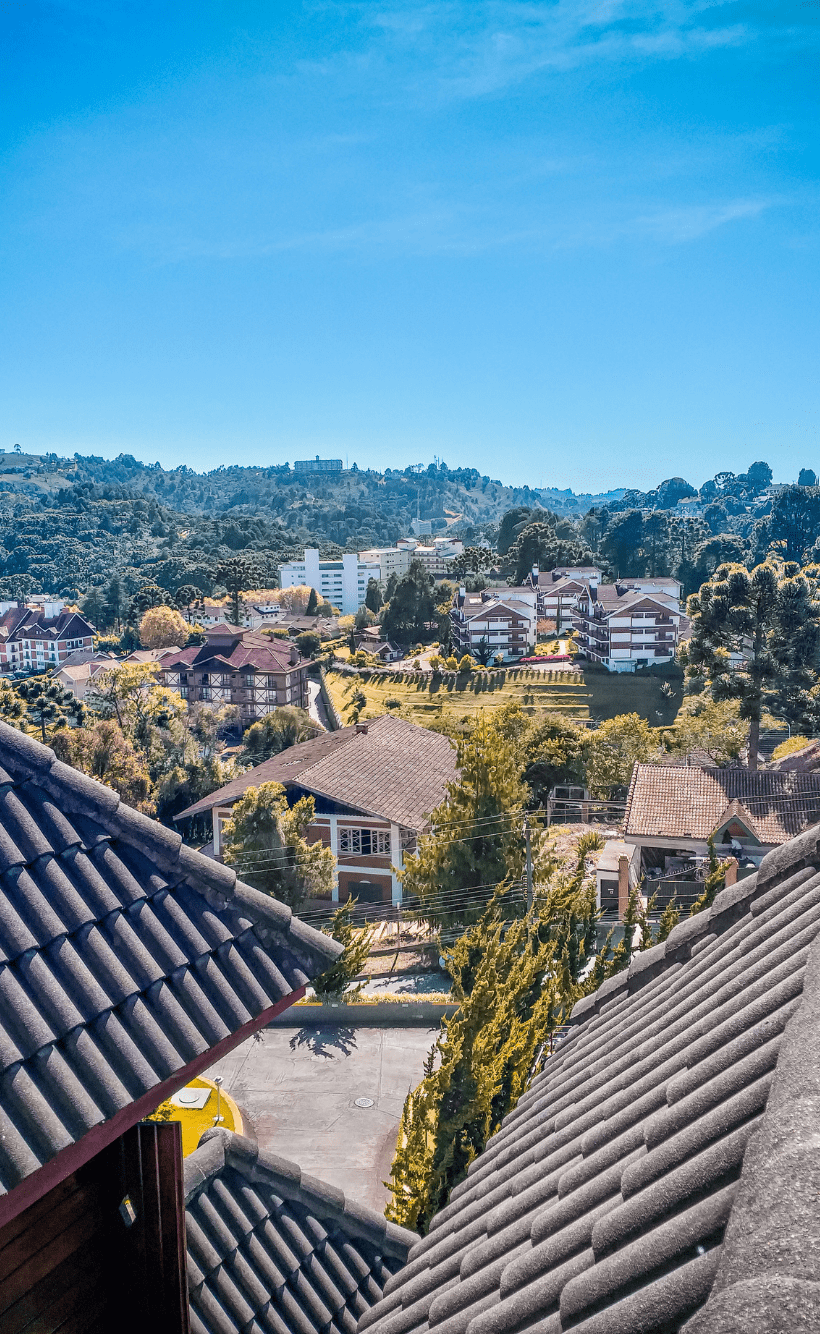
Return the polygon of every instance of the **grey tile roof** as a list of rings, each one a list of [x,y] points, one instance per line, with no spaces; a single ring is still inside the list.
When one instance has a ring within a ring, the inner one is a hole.
[[[382,1303],[361,1319],[359,1329],[379,1334],[516,1334],[520,1332],[593,1334],[769,1334],[820,1329],[820,1176],[816,1151],[820,1089],[816,1062],[820,1004],[820,826],[767,854],[757,874],[720,893],[710,910],[681,922],[665,942],[637,955],[629,968],[576,1005],[569,1033],[411,1254],[407,1268],[387,1283]]]
[[[0,724],[0,1196],[69,1147],[168,1080],[317,975],[339,951],[332,941],[294,918],[289,908],[240,883],[233,872],[183,845],[179,835],[125,806],[115,792],[56,760],[52,751],[5,724]]]
[[[456,752],[447,737],[399,718],[385,715],[296,745],[247,772],[174,817],[178,820],[237,800],[249,787],[272,781],[296,785],[308,791],[363,812],[415,830],[424,829],[430,812],[445,799],[447,784],[456,779]]]
[[[624,825],[624,837],[683,837],[704,841],[719,827],[731,803],[740,802],[744,809],[744,818],[762,844],[775,845],[784,843],[820,817],[820,773],[793,773],[771,770],[751,771],[741,768],[636,764],[629,789]]]
[[[269,1334],[355,1334],[358,1320],[380,1297],[386,1280],[402,1267],[417,1236],[391,1224],[371,1209],[347,1200],[341,1191],[301,1172],[299,1166],[270,1153],[261,1152],[248,1140],[223,1129],[206,1132],[197,1150],[184,1162],[189,1292],[192,1334]]]

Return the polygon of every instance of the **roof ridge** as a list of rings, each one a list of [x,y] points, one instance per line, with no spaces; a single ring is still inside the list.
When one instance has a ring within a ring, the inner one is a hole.
[[[298,958],[331,959],[342,951],[336,941],[296,919],[288,906],[239,881],[235,871],[185,845],[180,834],[125,804],[113,789],[57,759],[52,749],[4,722],[0,722],[0,761],[15,783],[29,781],[36,770],[38,786],[57,802],[64,813],[93,818],[110,835],[151,858],[164,873],[176,877],[198,891],[212,907],[218,910],[232,903],[248,912],[262,940],[271,931],[285,937]]]
[[[716,1330],[755,1328],[764,1334],[781,1330],[784,1308],[790,1312],[789,1328],[814,1329],[817,1315],[816,1296],[817,1283],[813,1265],[820,1237],[814,1204],[815,1171],[808,1164],[815,1154],[817,1089],[815,1061],[820,1003],[820,934],[810,946],[800,1003],[786,1025],[769,1096],[760,1126],[745,1152],[738,1190],[728,1222],[715,1277],[707,1301],[686,1325],[691,1334],[710,1334]],[[783,1233],[799,1241],[784,1258]],[[802,1153],[806,1164],[803,1176],[795,1171],[795,1156]]]
[[[800,870],[812,866],[820,855],[820,823],[766,854],[756,872],[717,893],[710,908],[680,921],[664,941],[634,955],[628,968],[605,980],[597,990],[575,1002],[568,1021],[574,1027],[596,1014],[616,994],[633,994],[655,978],[668,966],[685,962],[691,957],[706,936],[723,934],[749,911],[756,916],[768,908],[780,883]]]
[[[252,1182],[269,1184],[282,1197],[303,1204],[319,1216],[344,1222],[346,1228],[390,1254],[406,1261],[408,1251],[419,1239],[418,1235],[387,1220],[373,1208],[349,1199],[342,1190],[303,1172],[299,1165],[272,1152],[259,1149],[258,1143],[227,1129],[215,1127],[204,1132],[195,1151],[184,1160],[185,1207],[228,1165]]]

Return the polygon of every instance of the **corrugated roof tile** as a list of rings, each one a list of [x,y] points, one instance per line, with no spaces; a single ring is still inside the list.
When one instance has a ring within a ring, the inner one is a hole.
[[[560,1334],[669,1334],[690,1326],[699,1334],[751,1328],[746,1292],[758,1261],[766,1265],[772,1294],[783,1270],[777,1239],[787,1238],[797,1300],[820,1328],[820,1285],[804,1283],[798,1230],[820,1256],[820,1228],[806,1202],[814,1168],[804,1162],[817,1128],[805,1109],[820,1095],[813,1057],[820,1018],[820,837],[815,829],[780,851],[765,873],[717,895],[711,909],[674,931],[647,967],[633,967],[606,990],[576,1008],[568,1034],[410,1255],[407,1268],[386,1283],[384,1300],[361,1323],[372,1334],[422,1327],[431,1334]],[[695,1313],[708,1300],[726,1236],[732,1236],[732,1258],[708,1307],[724,1324],[699,1323]],[[767,1316],[766,1334],[779,1332],[782,1312],[759,1288],[757,1308]],[[724,1287],[733,1283],[741,1322],[732,1323]],[[770,1183],[766,1216],[759,1210],[757,1174]],[[795,1169],[801,1152],[806,1182]],[[742,1203],[744,1224],[732,1222]]]

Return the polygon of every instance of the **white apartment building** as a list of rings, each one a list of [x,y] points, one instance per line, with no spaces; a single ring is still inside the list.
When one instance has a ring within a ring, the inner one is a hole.
[[[397,578],[401,578],[408,573],[413,554],[413,547],[402,545],[391,548],[376,548],[365,551],[359,553],[359,561],[366,563],[378,563],[380,571],[379,579],[382,585],[386,585],[390,578],[395,574]]]
[[[623,583],[591,586],[579,598],[574,617],[574,626],[580,652],[590,660],[601,663],[611,671],[632,672],[639,666],[647,666],[673,660],[678,644],[688,630],[689,622],[680,610],[679,600],[663,593],[648,593]]]
[[[321,598],[330,602],[345,614],[354,614],[364,602],[369,579],[381,580],[381,567],[377,560],[363,560],[361,555],[353,553],[345,554],[338,560],[320,560],[318,549],[306,549],[302,560],[295,560],[281,566],[279,570],[280,584],[283,589],[303,585],[313,587]]]

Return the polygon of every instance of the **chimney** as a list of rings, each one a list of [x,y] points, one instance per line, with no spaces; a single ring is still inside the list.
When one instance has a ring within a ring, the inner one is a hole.
[[[725,885],[727,888],[737,883],[738,863],[736,858],[732,857],[728,859],[725,874]]]
[[[539,581],[539,573],[540,573],[538,564],[534,563],[532,566],[532,579],[533,583],[537,586]]]
[[[628,907],[629,893],[629,858],[625,855],[620,855],[618,863],[618,911],[619,919],[623,920]]]
[[[361,735],[368,735],[368,724],[364,722],[357,722],[355,725],[355,733]]]

